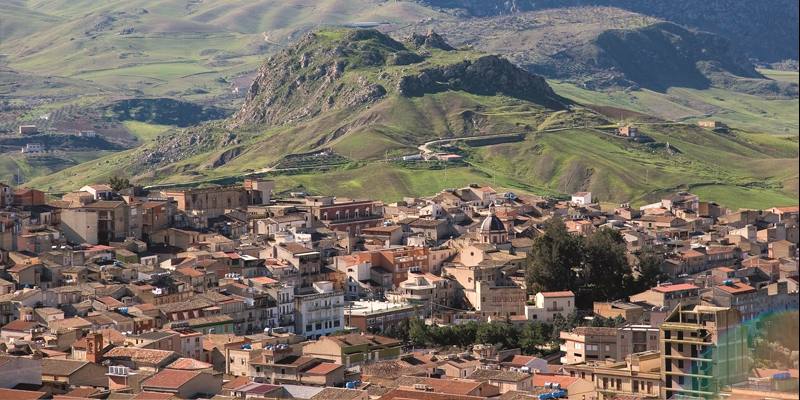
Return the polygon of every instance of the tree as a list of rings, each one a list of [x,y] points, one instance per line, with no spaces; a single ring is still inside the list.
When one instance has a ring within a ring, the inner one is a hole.
[[[429,333],[428,326],[422,320],[414,318],[409,323],[408,337],[412,344],[416,346],[426,346],[429,342]]]
[[[583,276],[587,284],[592,290],[594,300],[602,300],[617,299],[625,296],[629,287],[626,287],[631,278],[631,269],[627,259],[627,251],[625,243],[621,235],[618,231],[607,228],[601,228],[587,236],[584,242],[583,251],[584,261]]]
[[[477,330],[475,339],[477,343],[490,344],[498,344],[505,348],[509,348],[516,347],[516,338],[518,337],[515,326],[502,322],[492,322],[485,324],[481,324]]]
[[[550,327],[547,325],[539,322],[535,322],[524,325],[519,335],[518,346],[521,350],[523,354],[541,354],[539,347],[550,342]]]
[[[409,341],[409,334],[410,324],[409,319],[406,319],[397,324],[393,324],[388,326],[383,333],[385,335],[405,342]]]
[[[581,263],[581,239],[569,234],[563,221],[558,217],[553,217],[544,223],[544,233],[535,238],[527,261],[526,278],[529,290],[535,291],[546,291],[573,290],[575,282],[573,270],[579,267]]]
[[[133,186],[132,185],[128,178],[124,178],[116,176],[110,178],[109,184],[114,191],[119,191]]]
[[[651,247],[645,247],[638,253],[638,265],[639,275],[636,282],[636,285],[639,291],[643,291],[655,286],[660,282],[665,281],[669,279],[669,275],[663,272],[662,265],[665,258]]]
[[[551,339],[555,341],[560,340],[560,332],[565,331],[569,331],[578,326],[580,326],[586,321],[577,315],[579,314],[574,311],[566,316],[559,314],[554,315],[553,319],[550,326],[551,334]]]

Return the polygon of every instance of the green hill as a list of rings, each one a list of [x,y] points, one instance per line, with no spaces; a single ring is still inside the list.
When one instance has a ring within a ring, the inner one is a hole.
[[[260,70],[241,109],[229,119],[188,128],[159,131],[151,144],[95,160],[31,181],[31,185],[54,191],[71,190],[89,182],[104,181],[117,174],[148,185],[199,185],[232,182],[248,174],[272,176],[280,188],[396,200],[407,195],[431,194],[443,188],[479,182],[513,190],[555,195],[590,189],[603,201],[647,201],[669,190],[691,189],[729,206],[765,206],[797,203],[798,143],[795,135],[779,136],[734,129],[726,134],[700,129],[691,124],[669,123],[654,117],[628,112],[626,117],[640,120],[641,130],[653,140],[646,144],[613,137],[608,119],[614,119],[614,107],[599,108],[600,100],[617,105],[620,100],[577,89],[562,91],[575,102],[558,95],[542,78],[522,70],[502,58],[471,51],[450,49],[434,34],[400,41],[373,30],[331,30],[317,31],[270,58]],[[448,166],[441,163],[399,161],[401,155],[417,153],[417,146],[434,139],[472,137],[514,133],[522,140],[511,143],[470,143],[455,141],[449,150],[462,154],[465,162]],[[273,170],[275,166],[292,166],[292,170]],[[302,153],[288,162],[285,156]]]

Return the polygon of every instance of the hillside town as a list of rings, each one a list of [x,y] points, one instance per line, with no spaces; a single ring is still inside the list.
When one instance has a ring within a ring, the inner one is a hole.
[[[115,178],[111,183],[87,185],[56,197],[33,188],[0,186],[0,399],[166,399],[501,400],[552,399],[589,400],[679,398],[798,399],[798,357],[797,344],[799,207],[731,210],[688,192],[674,192],[643,206],[601,204],[587,191],[559,199],[502,191],[476,184],[395,202],[278,192],[270,179],[246,179],[238,185],[144,189]]]

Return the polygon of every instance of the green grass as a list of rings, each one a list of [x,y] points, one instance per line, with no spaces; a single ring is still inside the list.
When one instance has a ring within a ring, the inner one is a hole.
[[[797,135],[800,130],[800,100],[768,99],[717,88],[701,90],[682,88],[671,88],[665,94],[646,90],[600,92],[583,89],[569,83],[550,81],[557,93],[580,103],[616,107],[635,111],[670,121],[693,121],[712,118],[719,120],[731,126],[751,131],[775,134],[790,134]]]
[[[768,208],[774,206],[790,206],[798,204],[798,198],[786,195],[787,194],[761,188],[751,188],[727,185],[704,185],[700,186],[691,187],[691,192],[698,195],[704,200],[718,201],[727,206],[734,209],[742,208],[761,209]]]
[[[282,176],[275,177],[278,190],[289,190],[301,187],[308,192],[320,194],[329,194],[350,197],[368,197],[388,201],[397,201],[406,196],[432,195],[446,188],[462,187],[471,183],[490,184],[494,183],[490,177],[478,170],[468,167],[457,167],[444,170],[414,169],[408,169],[392,164],[381,164],[369,164],[355,169],[338,170],[322,173]]]
[[[142,142],[146,143],[150,142],[161,134],[172,128],[171,126],[152,124],[136,121],[125,121],[123,124],[125,128]]]
[[[796,71],[787,71],[767,69],[760,69],[757,71],[769,78],[775,80],[789,82],[798,83],[799,79],[798,78],[800,74]]]
[[[15,175],[19,173],[24,185],[32,185],[28,181],[35,177],[46,176],[71,167],[99,158],[112,154],[112,152],[106,151],[73,151],[37,156],[26,156],[20,153],[8,153],[0,154],[0,179],[4,182],[14,182]]]
[[[665,192],[697,187],[706,188],[728,188],[729,197],[724,190],[708,191],[709,199],[733,207],[749,207],[756,203],[766,207],[774,203],[797,198],[797,175],[798,146],[796,142],[776,138],[763,140],[770,135],[735,133],[729,137],[696,128],[667,125],[641,128],[657,141],[678,149],[681,153],[670,155],[662,149],[654,151],[646,146],[611,137],[589,130],[573,130],[531,135],[524,142],[489,146],[471,149],[471,161],[501,176],[512,177],[538,191],[547,190],[557,193],[568,193],[580,190],[590,190],[602,201],[629,201],[640,204],[655,200]]]

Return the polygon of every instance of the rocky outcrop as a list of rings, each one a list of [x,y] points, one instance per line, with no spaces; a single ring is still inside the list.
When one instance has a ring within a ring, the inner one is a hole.
[[[396,58],[396,54],[404,49],[403,45],[376,31],[352,31],[339,40],[330,41],[312,33],[308,34],[296,45],[271,58],[259,69],[258,74],[250,88],[244,105],[231,119],[228,126],[234,128],[255,124],[269,126],[289,124],[305,118],[313,117],[328,111],[363,105],[376,101],[386,95],[386,88],[362,78],[342,79],[346,71],[363,67],[387,65],[388,60]]]
[[[538,103],[556,109],[563,108],[564,100],[557,96],[542,78],[520,69],[504,58],[488,56],[434,68],[424,68],[425,54],[433,58],[430,52],[416,52],[414,48],[422,50],[436,49],[449,51],[454,50],[443,38],[434,32],[409,38],[409,47],[376,30],[354,30],[350,31],[324,31],[308,34],[296,45],[269,59],[259,70],[242,108],[229,120],[228,129],[234,129],[249,126],[276,126],[290,124],[332,111],[351,110],[377,102],[393,91],[403,96],[411,97],[448,90],[458,90],[481,95],[504,95]],[[465,53],[465,58],[473,58],[475,54]],[[399,65],[409,67],[400,69],[391,67]]]
[[[506,59],[501,57],[492,55],[481,57],[473,61],[463,61],[459,63],[441,67],[426,69],[415,75],[405,76],[401,78],[398,84],[398,90],[401,95],[411,97],[448,90],[458,90],[481,95],[504,95],[541,104],[558,110],[565,107],[566,101],[555,94],[550,87],[542,77],[532,74],[516,66]]]
[[[422,34],[414,33],[408,38],[408,42],[412,44],[413,46],[418,48],[437,49],[448,51],[452,51],[456,49],[445,41],[443,37],[431,30],[423,36]]]

